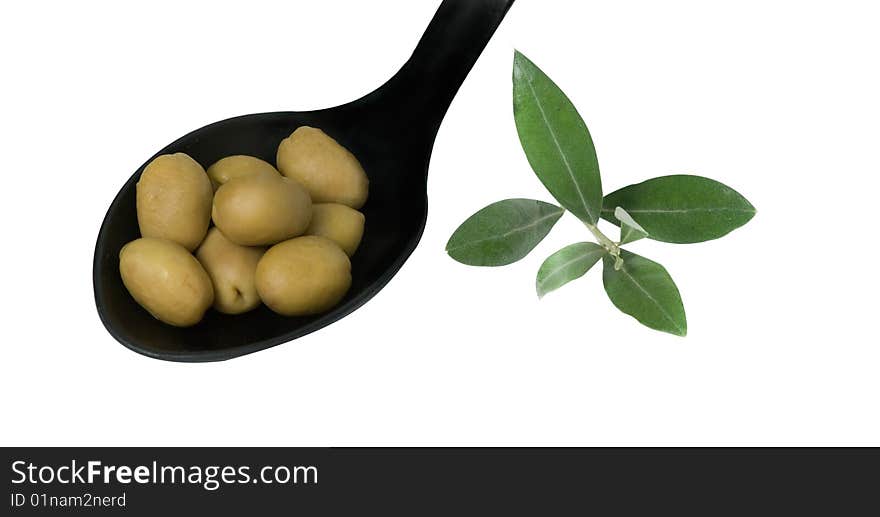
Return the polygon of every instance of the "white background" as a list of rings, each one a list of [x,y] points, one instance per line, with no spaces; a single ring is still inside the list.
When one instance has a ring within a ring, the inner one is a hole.
[[[337,324],[297,341],[233,361],[213,364],[172,364],[137,356],[112,340],[99,321],[93,303],[91,267],[94,242],[106,208],[126,179],[151,154],[180,135],[216,120],[245,113],[327,107],[355,99],[383,83],[408,57],[439,1],[261,1],[239,2],[7,2],[0,8],[2,233],[1,443],[14,445],[880,445],[880,353],[877,336],[877,178],[880,171],[880,94],[878,7],[871,1],[518,1],[459,93],[437,138],[429,181],[430,213],[422,243],[395,279],[371,302]],[[721,180],[745,194],[759,210],[752,223],[721,240],[689,247],[642,241],[631,248],[664,264],[680,286],[691,332],[685,340],[648,330],[615,309],[605,297],[598,270],[538,302],[533,276],[547,254],[589,236],[569,214],[531,256],[510,267],[490,270],[463,267],[444,254],[445,240],[469,214],[506,196],[549,200],[520,150],[511,114],[511,66],[514,47],[523,50],[569,94],[590,126],[598,149],[607,191],[657,175],[692,172]]]

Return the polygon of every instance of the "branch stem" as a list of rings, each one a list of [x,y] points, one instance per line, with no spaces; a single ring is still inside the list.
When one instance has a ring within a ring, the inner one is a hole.
[[[606,248],[609,252],[616,256],[619,255],[619,246],[609,238],[601,232],[596,225],[585,223],[586,227],[590,230],[599,243],[601,245]]]
[[[612,256],[615,258],[615,270],[619,270],[623,266],[623,261],[620,256],[620,248],[618,243],[616,243],[606,236],[596,225],[585,223],[585,225],[595,237],[600,245],[604,247],[608,252]]]

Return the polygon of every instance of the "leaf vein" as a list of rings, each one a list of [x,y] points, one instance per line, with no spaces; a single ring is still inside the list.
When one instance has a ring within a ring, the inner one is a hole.
[[[579,261],[584,261],[589,259],[591,254],[596,253],[596,251],[592,251],[580,255],[569,261],[561,265],[548,274],[543,279],[539,281],[539,285],[542,286],[553,277],[562,271],[566,268]]]
[[[679,332],[682,332],[683,330],[672,317],[651,293],[644,288],[626,269],[625,265],[620,271],[627,278],[647,296],[657,307],[664,316]]]
[[[558,211],[547,215],[535,220],[527,225],[516,227],[500,235],[494,235],[480,239],[463,243],[457,246],[447,248],[447,251],[452,251],[494,240],[500,240],[520,232],[528,230],[537,226],[542,222],[560,215],[562,211]]]
[[[754,209],[742,208],[707,207],[705,208],[671,209],[626,209],[627,212],[631,214],[635,213],[648,214],[670,214],[679,213],[702,212],[728,212],[749,213],[754,212]],[[613,213],[613,210],[602,208],[604,213]]]
[[[540,112],[545,125],[558,151],[564,165],[586,212],[591,217],[595,217],[587,203],[579,184],[576,180],[575,176],[567,157],[562,149],[557,136],[550,123],[542,103],[533,86],[531,73],[525,72],[526,82]]]

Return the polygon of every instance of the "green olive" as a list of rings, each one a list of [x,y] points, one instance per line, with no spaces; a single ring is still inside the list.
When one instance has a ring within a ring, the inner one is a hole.
[[[201,165],[184,153],[159,156],[149,163],[137,183],[136,192],[137,217],[142,236],[168,239],[180,244],[190,251],[194,250],[205,237],[210,222],[213,191],[211,182]]]
[[[215,194],[213,206],[213,222],[227,238],[237,244],[245,246],[260,246],[274,244],[304,234],[310,222],[312,213],[312,202],[307,191],[295,181],[281,177],[274,178],[266,176],[248,176],[233,179],[221,186]]]
[[[196,257],[211,278],[215,295],[214,308],[224,314],[240,314],[256,308],[261,302],[255,286],[255,273],[257,264],[265,251],[263,248],[240,246],[227,239],[217,227],[210,229],[206,237],[196,252]]]
[[[332,241],[326,238],[317,236],[303,236],[280,243],[269,249],[262,257],[256,269],[256,288],[262,300],[272,311],[287,316],[299,316],[317,314],[327,311],[339,302],[347,292],[351,284],[351,264],[348,257],[342,249]]]
[[[156,318],[168,324],[180,327],[193,326],[201,320],[205,312],[213,304],[214,294],[211,279],[200,263],[189,251],[179,244],[165,239],[151,238],[140,238],[125,245],[120,252],[120,272],[124,285],[136,301]]]
[[[314,203],[340,203],[359,210],[367,200],[369,182],[364,169],[353,154],[319,129],[304,126],[299,128],[280,144],[276,158],[278,169],[285,176],[300,182],[309,192]]]
[[[365,218],[362,213],[347,206],[333,203],[314,204],[311,223],[305,234],[316,235],[325,237],[337,243],[346,253],[349,257],[353,255],[360,243],[364,232]]]
[[[231,179],[244,176],[258,175],[262,175],[274,177],[280,177],[280,173],[272,165],[265,161],[255,157],[244,155],[234,155],[223,158],[216,162],[207,169],[207,173],[215,189],[224,184]]]

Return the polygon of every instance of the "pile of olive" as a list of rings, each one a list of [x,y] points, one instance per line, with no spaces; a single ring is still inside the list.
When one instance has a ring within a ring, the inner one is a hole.
[[[351,286],[351,257],[357,249],[363,234],[365,218],[358,210],[366,201],[369,181],[361,165],[351,153],[318,128],[300,127],[280,144],[276,155],[277,168],[255,157],[240,155],[225,157],[206,169],[186,154],[160,155],[147,165],[137,185],[137,217],[142,237],[124,246],[120,253],[120,271],[124,285],[136,301],[156,318],[172,326],[192,326],[199,322],[209,307],[226,314],[240,314],[256,308],[261,302],[286,317],[322,313],[338,303]]]

